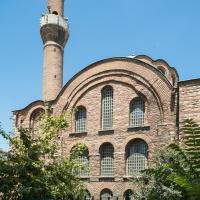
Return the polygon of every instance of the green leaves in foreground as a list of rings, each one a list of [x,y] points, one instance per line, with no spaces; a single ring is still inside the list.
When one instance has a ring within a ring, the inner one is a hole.
[[[33,139],[31,130],[22,128],[18,130],[19,135],[11,137],[1,129],[0,134],[11,143],[12,150],[5,155],[0,154],[0,193],[3,193],[2,200],[51,200],[55,199],[57,200],[62,199],[71,200],[82,199],[84,195],[84,187],[82,182],[78,176],[74,172],[79,167],[76,162],[76,154],[78,154],[85,148],[84,145],[79,145],[74,153],[70,156],[62,157],[58,158],[57,155],[59,151],[59,146],[57,142],[58,141],[60,132],[64,130],[67,126],[65,116],[49,116],[48,114],[44,114],[41,118],[41,125],[37,132],[36,136]]]
[[[135,193],[136,200],[137,199],[145,198],[149,200],[199,200],[200,198],[200,134],[200,127],[193,120],[189,119],[184,121],[184,124],[182,130],[183,134],[182,140],[178,143],[171,144],[158,152],[154,157],[154,163],[149,169],[145,170],[140,178],[136,181],[138,188]]]

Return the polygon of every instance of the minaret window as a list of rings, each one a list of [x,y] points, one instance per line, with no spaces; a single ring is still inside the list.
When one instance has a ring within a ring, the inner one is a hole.
[[[86,130],[86,109],[83,107],[78,107],[76,112],[75,115],[75,132],[79,133],[80,132],[85,132]]]
[[[130,127],[135,127],[144,126],[144,122],[145,108],[145,103],[142,99],[138,98],[140,99],[133,100],[130,104]]]
[[[107,143],[106,143],[102,145],[100,149],[101,163],[101,176],[110,177],[112,177],[114,174],[114,149],[112,145],[113,144]]]
[[[142,140],[138,139],[138,140],[133,141],[129,144],[128,145],[126,149],[126,172],[127,176],[132,176],[136,177],[140,176],[141,171],[147,168],[148,149],[148,145]]]
[[[102,130],[107,130],[112,129],[113,121],[113,91],[112,87],[108,86],[107,86],[103,88],[102,93]]]

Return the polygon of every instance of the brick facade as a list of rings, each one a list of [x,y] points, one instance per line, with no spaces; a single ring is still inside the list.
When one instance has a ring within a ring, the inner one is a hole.
[[[180,103],[180,122],[184,122],[182,121],[187,118],[191,118],[195,120],[199,125],[200,123],[200,79],[193,79],[195,80],[181,81],[179,84],[179,88],[180,100],[179,105]]]
[[[83,143],[88,147],[89,153],[89,165],[90,171],[89,176],[83,178],[90,193],[95,200],[99,200],[101,191],[106,188],[110,189],[113,193],[113,197],[118,197],[119,200],[123,199],[124,192],[129,189],[135,190],[133,183],[130,182],[126,174],[126,148],[129,143],[137,139],[141,139],[147,143],[148,147],[148,163],[151,164],[153,152],[177,138],[177,119],[179,115],[182,120],[185,116],[184,111],[188,114],[187,106],[191,111],[193,103],[190,105],[185,96],[190,96],[191,102],[199,103],[199,92],[200,88],[199,81],[188,83],[181,82],[179,85],[179,91],[180,101],[178,101],[178,90],[177,88],[178,76],[176,71],[161,60],[155,61],[146,56],[138,56],[134,58],[113,58],[100,61],[93,64],[85,68],[72,78],[63,88],[55,100],[49,103],[53,109],[53,114],[58,115],[62,113],[68,113],[79,106],[84,106],[87,112],[86,129],[85,133],[75,133],[75,127],[74,114],[69,119],[69,126],[65,132],[63,132],[61,137],[62,145],[61,154],[68,155],[75,144],[79,142]],[[113,88],[113,130],[101,131],[101,91],[103,87],[108,85]],[[101,145],[110,142],[114,148],[114,177],[102,177],[100,173],[100,149]],[[144,126],[135,128],[129,126],[130,101],[140,96],[145,102],[145,117]],[[15,127],[23,126],[27,127],[30,126],[32,116],[34,112],[44,107],[43,101],[35,101],[24,109],[15,112]],[[192,115],[197,119],[198,112],[200,112],[197,104]],[[165,76],[158,67],[162,65],[166,71]],[[178,102],[180,105],[180,115],[178,112]],[[197,94],[190,95],[194,90]]]
[[[151,165],[153,152],[175,140],[179,135],[179,124],[186,118],[193,118],[200,124],[200,79],[180,82],[177,71],[171,67],[163,60],[153,60],[149,57],[144,55],[134,57],[120,57],[107,59],[96,62],[85,68],[78,73],[62,87],[63,73],[63,56],[64,48],[69,36],[68,23],[64,17],[64,0],[48,0],[48,12],[41,19],[41,28],[40,30],[44,46],[43,89],[43,101],[35,101],[23,109],[14,112],[14,131],[16,135],[18,127],[32,127],[34,123],[34,116],[48,105],[53,109],[53,115],[59,115],[64,113],[68,114],[76,108],[81,106],[86,109],[86,130],[80,133],[76,133],[75,126],[75,116],[73,113],[68,120],[69,126],[65,131],[61,133],[60,147],[60,155],[68,155],[73,147],[78,143],[83,143],[87,146],[89,153],[89,175],[86,177],[82,177],[89,192],[94,200],[100,200],[100,194],[104,189],[108,189],[112,192],[114,200],[123,200],[125,191],[131,189],[132,191],[136,190],[135,186],[130,180],[126,170],[127,150],[132,141],[143,141],[148,147],[147,157],[148,165]],[[102,89],[106,86],[112,87],[113,91],[113,111],[112,126],[111,130],[102,130],[101,124],[102,112]],[[103,144],[111,144],[114,150],[113,160],[114,166],[114,175],[107,177],[101,175],[101,159],[100,150]],[[136,98],[141,98],[144,103],[144,125],[137,127],[130,127],[130,103]]]

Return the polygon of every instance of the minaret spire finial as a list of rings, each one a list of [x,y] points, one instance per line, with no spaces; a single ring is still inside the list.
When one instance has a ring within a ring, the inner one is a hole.
[[[64,17],[64,0],[48,0],[47,3],[48,12],[41,19],[41,26],[40,31],[41,35],[44,45],[44,54],[43,77],[43,101],[50,101],[55,99],[62,88],[63,84],[63,62],[64,48],[68,39],[69,35],[68,22]]]

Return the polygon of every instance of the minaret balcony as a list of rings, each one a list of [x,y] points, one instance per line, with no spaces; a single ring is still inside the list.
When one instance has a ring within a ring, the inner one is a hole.
[[[69,35],[69,27],[68,20],[58,15],[54,14],[46,14],[41,18],[40,23],[40,31],[42,39],[44,44],[49,44],[53,42],[58,44],[62,47],[64,48],[68,39]]]
[[[40,20],[40,26],[41,28],[46,25],[51,24],[58,25],[62,27],[66,30],[67,30],[68,32],[69,28],[68,20],[63,18],[63,17],[60,16],[55,14],[46,14],[42,16]]]

